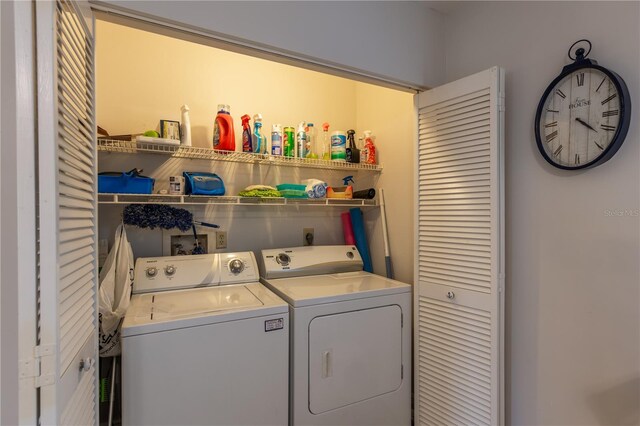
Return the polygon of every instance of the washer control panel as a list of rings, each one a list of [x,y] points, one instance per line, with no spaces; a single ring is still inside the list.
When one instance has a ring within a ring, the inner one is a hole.
[[[244,282],[254,282],[259,280],[258,268],[253,252],[240,252],[236,253],[220,253],[221,277],[220,285]]]
[[[267,279],[336,273],[343,272],[350,272],[362,270],[363,264],[360,254],[355,246],[342,245],[340,246],[310,246],[262,250],[260,260],[261,276]]]
[[[149,258],[138,258],[135,265],[134,274],[133,293],[143,293],[148,292],[230,284],[249,282],[257,282],[259,278],[258,269],[255,257],[252,252],[239,252],[235,253],[221,253],[185,256],[173,256]]]

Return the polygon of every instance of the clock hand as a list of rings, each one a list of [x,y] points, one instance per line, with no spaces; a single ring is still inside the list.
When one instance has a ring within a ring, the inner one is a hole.
[[[597,133],[597,130],[595,129],[587,123],[581,119],[577,117],[576,116],[576,121],[577,121],[589,129],[592,130]]]

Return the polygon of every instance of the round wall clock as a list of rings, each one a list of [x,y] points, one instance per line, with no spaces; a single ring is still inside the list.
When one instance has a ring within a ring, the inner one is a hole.
[[[591,49],[591,43],[587,40],[581,40],[573,44],[569,51],[569,57],[575,62],[564,67],[562,71],[550,84],[545,91],[538,105],[535,121],[535,132],[537,145],[543,157],[552,165],[562,169],[573,170],[594,167],[607,161],[617,152],[626,137],[631,117],[631,103],[628,89],[623,79],[616,73],[586,58]],[[581,42],[589,43],[589,52],[581,47],[575,50],[575,57],[571,57],[571,49]]]

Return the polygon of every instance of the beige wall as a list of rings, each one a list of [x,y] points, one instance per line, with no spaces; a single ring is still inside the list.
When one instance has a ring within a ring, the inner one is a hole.
[[[413,146],[415,119],[414,114],[413,95],[403,92],[395,91],[364,83],[358,83],[356,89],[358,134],[368,129],[373,130],[376,137],[376,144],[379,149],[379,161],[385,166],[377,186],[384,188],[391,261],[395,279],[412,284],[414,259],[413,192],[414,170]],[[378,219],[380,212],[374,209],[369,215],[374,221],[375,226],[370,234],[372,251],[376,273],[385,275],[385,265],[381,223]]]
[[[245,56],[101,21],[97,22],[97,102],[98,124],[112,134],[129,134],[157,128],[160,119],[179,120],[181,104],[189,104],[194,146],[211,147],[213,126],[218,104],[230,104],[236,132],[236,147],[241,150],[241,115],[262,113],[264,128],[270,133],[272,123],[296,126],[301,121],[311,121],[318,126],[327,120],[333,129],[345,129],[355,126],[355,83],[348,80]]]
[[[507,423],[517,425],[628,425],[640,423],[640,222],[637,212],[640,207],[640,155],[638,113],[640,106],[640,2],[465,2],[455,6],[446,25],[447,79],[451,81],[498,64],[506,69],[506,279]],[[583,38],[591,40],[593,47],[590,57],[620,74],[625,80],[631,93],[633,108],[631,128],[623,146],[610,161],[593,169],[582,171],[561,171],[547,164],[538,151],[533,133],[535,110],[544,89],[569,61],[567,51],[573,42]]]
[[[167,177],[186,170],[213,171],[224,179],[228,194],[233,195],[249,184],[262,183],[272,185],[309,178],[323,179],[331,185],[340,185],[345,175],[354,174],[356,190],[384,184],[387,192],[388,218],[392,256],[397,278],[410,283],[413,275],[412,234],[412,161],[410,156],[412,139],[413,101],[410,94],[266,61],[99,21],[97,27],[97,104],[98,124],[112,134],[126,134],[156,128],[160,119],[180,120],[180,105],[189,104],[194,146],[210,147],[217,103],[230,104],[236,132],[236,149],[240,150],[241,132],[240,115],[261,112],[267,129],[275,122],[294,125],[303,120],[314,122],[321,137],[321,123],[328,120],[332,130],[354,128],[360,136],[363,130],[370,129],[376,134],[379,156],[385,170],[381,176],[366,172],[326,171],[310,169],[275,168],[267,166],[174,159],[153,155],[100,154],[99,171],[129,170],[134,167],[143,168],[147,174],[157,179],[156,189],[167,188]],[[219,223],[228,233],[229,250],[258,250],[265,248],[301,245],[303,227],[315,227],[316,244],[340,244],[343,240],[339,214],[346,209],[272,208],[268,209],[220,207],[205,209],[192,207],[195,217]],[[385,274],[380,215],[378,209],[365,209],[365,218],[376,273]],[[136,256],[161,256],[162,232],[131,229],[130,235]],[[111,238],[120,217],[120,207],[100,206],[100,238]]]

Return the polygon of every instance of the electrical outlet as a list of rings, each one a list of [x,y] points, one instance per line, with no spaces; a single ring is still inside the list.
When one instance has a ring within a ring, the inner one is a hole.
[[[313,245],[314,237],[314,228],[303,228],[303,244],[304,246],[308,246]]]
[[[222,249],[227,248],[227,233],[224,231],[216,231],[216,249]]]

